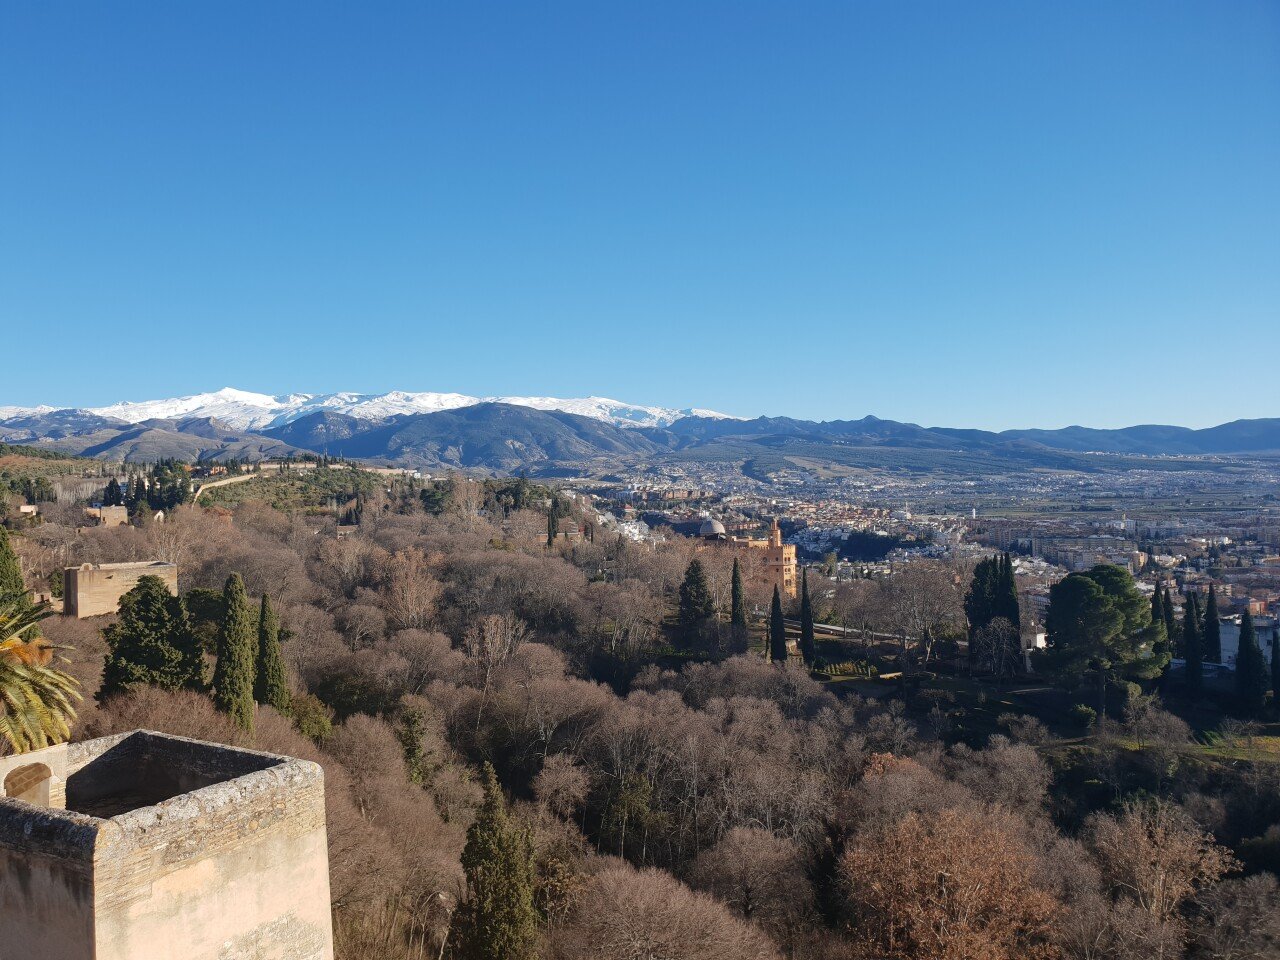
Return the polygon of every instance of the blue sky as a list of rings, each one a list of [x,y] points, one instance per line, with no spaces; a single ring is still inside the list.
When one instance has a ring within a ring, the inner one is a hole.
[[[11,358],[0,381],[0,403],[90,405],[235,387],[266,392],[410,389],[490,394],[603,395],[638,402],[828,419],[874,415],[931,424],[984,427],[1173,422],[1195,426],[1280,413],[1280,8],[1270,0],[1045,3],[565,2],[550,3],[92,2],[9,0],[0,6],[0,326]]]

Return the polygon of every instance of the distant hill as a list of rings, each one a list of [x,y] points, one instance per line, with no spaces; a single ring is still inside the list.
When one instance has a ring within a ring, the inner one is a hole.
[[[929,470],[931,464],[967,464],[967,469],[1002,468],[1120,469],[1092,454],[1131,457],[1280,457],[1280,419],[1241,420],[1201,430],[1151,424],[1107,431],[1076,426],[1061,429],[992,431],[930,427],[873,417],[819,422],[774,416],[745,420],[687,414],[658,427],[505,402],[477,402],[429,412],[373,416],[365,406],[361,415],[324,409],[251,432],[208,416],[147,419],[134,423],[84,410],[25,410],[0,421],[0,442],[21,443],[78,455],[133,462],[172,457],[258,460],[306,451],[422,467],[463,467],[508,472],[524,469],[543,472],[610,459],[661,458],[668,463],[726,460],[751,461],[758,472],[790,455],[848,464],[890,464],[889,469]]]
[[[293,455],[304,451],[276,439],[232,430],[208,418],[184,421],[152,420],[137,424],[118,423],[94,428],[84,432],[45,440],[39,447],[85,457],[124,462],[151,462],[170,458],[188,461],[231,458],[250,461]]]
[[[124,421],[77,409],[43,410],[28,412],[20,412],[0,420],[0,441],[11,443],[27,443],[34,441],[61,439],[94,431],[128,426]]]
[[[283,442],[297,447],[318,452],[330,452],[338,456],[355,437],[380,426],[387,421],[362,419],[350,415],[328,411],[313,413],[286,424],[265,430],[264,434]]]
[[[649,431],[618,427],[595,418],[499,403],[485,403],[427,414],[394,417],[383,423],[369,423],[359,430],[360,422],[330,414],[314,414],[265,433],[282,441],[312,444],[311,449],[347,457],[390,461],[409,465],[471,467],[507,471],[568,462],[583,462],[606,456],[625,456],[669,449],[648,436]]]
[[[860,420],[812,422],[781,418],[758,418],[754,420],[732,420],[686,417],[666,429],[677,436],[699,440],[772,436],[818,439],[871,446],[894,446],[919,449],[982,450],[1008,449],[1016,445],[1082,453],[1088,452],[1162,456],[1179,455],[1223,455],[1280,456],[1280,418],[1244,420],[1198,430],[1174,426],[1145,425],[1109,430],[1075,426],[1052,430],[1025,429],[996,432],[971,429],[931,428],[868,416]]]

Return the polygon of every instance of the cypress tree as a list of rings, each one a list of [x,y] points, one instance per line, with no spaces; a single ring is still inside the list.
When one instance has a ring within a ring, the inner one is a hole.
[[[746,600],[739,561],[735,556],[733,566],[731,584],[731,619],[730,626],[732,643],[734,652],[742,652],[746,650],[748,629],[747,622]]]
[[[713,598],[702,565],[696,557],[690,561],[679,591],[679,601],[678,616],[682,638],[687,643],[694,644],[704,639],[716,615]]]
[[[1169,587],[1166,583],[1163,593],[1164,620],[1168,637],[1171,645],[1174,650],[1180,649],[1180,645],[1171,592]]]
[[[131,511],[137,511],[147,506],[147,493],[142,474],[137,474],[132,478],[130,489],[128,504]]]
[[[552,497],[552,506],[547,508],[547,543],[548,547],[556,542],[556,539],[559,534],[559,497]]]
[[[114,477],[112,477],[106,487],[103,498],[103,502],[105,506],[117,506],[123,504],[123,494],[118,480]]]
[[[1204,657],[1206,661],[1214,663],[1221,663],[1222,658],[1221,645],[1221,631],[1219,609],[1214,587],[1211,583],[1208,595],[1204,616],[1204,620],[1202,633]]]
[[[537,954],[538,930],[534,901],[535,865],[532,839],[528,830],[511,821],[492,765],[486,761],[483,772],[484,799],[475,820],[469,828],[461,860],[466,878],[467,898],[455,913],[456,949],[460,960],[532,960]]]
[[[1015,576],[1010,553],[1006,552],[999,561],[995,601],[991,619],[1002,617],[1008,620],[1016,629],[1020,629],[1020,610]]]
[[[1199,626],[1201,619],[1197,609],[1197,604],[1192,593],[1185,592],[1181,594],[1183,603],[1183,614],[1177,628],[1177,639],[1174,649],[1175,655],[1183,656],[1188,638],[1187,626],[1189,618],[1195,625],[1194,634],[1202,660],[1203,658],[1203,636]]]
[[[772,661],[778,663],[786,663],[788,656],[785,625],[782,609],[779,588],[775,585],[772,599],[769,626],[769,656]]]
[[[1241,618],[1239,641],[1235,670],[1237,710],[1245,716],[1256,716],[1263,709],[1268,683],[1266,664],[1257,641],[1256,632],[1250,612],[1247,607]]]
[[[976,565],[969,589],[964,599],[964,608],[969,626],[968,657],[971,671],[976,663],[978,646],[977,641],[977,633],[989,624],[994,617],[995,601],[999,577],[995,558],[984,558]]]
[[[24,578],[18,558],[12,548],[7,530],[0,524],[0,600],[16,601],[19,608],[16,612],[21,613],[30,609],[32,605],[26,590]]]
[[[258,703],[268,705],[285,715],[290,712],[291,698],[280,648],[279,636],[280,630],[279,619],[270,603],[268,595],[264,593],[261,602],[259,621],[257,655],[254,688],[254,698]]]
[[[154,576],[144,576],[120,599],[118,620],[102,630],[108,649],[101,685],[97,695],[99,703],[136,685],[146,684],[169,690],[185,689],[198,690],[203,688],[204,663],[200,646],[193,632],[183,599],[172,595],[162,580]]]
[[[739,560],[735,557],[732,570],[731,589],[731,626],[745,630],[747,623],[746,601]]]
[[[253,689],[257,641],[243,581],[237,572],[228,577],[223,590],[224,612],[217,642],[217,661],[213,680],[215,705],[224,712],[228,713],[237,725],[247,731],[252,731],[254,719]]]
[[[1200,695],[1204,682],[1204,646],[1199,627],[1196,605],[1196,594],[1186,594],[1183,600],[1183,659],[1187,661],[1186,673],[1187,679],[1187,695],[1194,700]]]
[[[1163,605],[1163,595],[1162,584],[1157,583],[1153,591],[1152,598],[1152,618],[1153,622],[1164,622]]]
[[[1163,661],[1164,665],[1156,684],[1158,690],[1162,696],[1167,696],[1171,690],[1172,682],[1172,648],[1167,636],[1162,619],[1157,619],[1152,622],[1153,639],[1153,651],[1156,657]]]
[[[807,581],[807,568],[802,571],[802,594],[800,616],[801,624],[799,645],[805,664],[811,667],[815,663],[817,656],[812,606]]]
[[[1184,611],[1184,625],[1182,633],[1182,654],[1185,661],[1184,678],[1186,694],[1190,700],[1198,699],[1203,690],[1203,649],[1200,631],[1196,622],[1195,605],[1188,596]]]

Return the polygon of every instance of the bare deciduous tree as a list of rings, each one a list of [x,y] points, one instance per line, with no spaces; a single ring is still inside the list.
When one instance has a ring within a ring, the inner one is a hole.
[[[804,854],[794,842],[758,828],[738,827],[732,829],[714,846],[700,854],[691,867],[690,879],[693,887],[712,893],[745,919],[759,924],[777,939],[784,940],[805,920],[812,907],[812,889],[806,873]]]
[[[653,869],[637,870],[625,865],[610,866],[590,879],[579,896],[577,905],[565,923],[549,932],[551,956],[555,960],[761,960],[776,960],[778,952],[765,935],[734,915],[713,897],[689,889],[666,873]]]
[[[435,615],[441,591],[440,584],[433,578],[430,566],[423,551],[412,548],[396,552],[388,561],[385,590],[389,615],[395,625],[402,629],[425,629],[430,625]]]
[[[861,956],[910,960],[1021,960],[1056,956],[1050,935],[1060,908],[1055,898],[1035,883],[1035,856],[1021,837],[1021,828],[1003,814],[948,808],[929,818],[913,812],[899,820],[856,836],[841,864],[855,918],[851,931]]]
[[[1183,922],[1179,910],[1197,891],[1236,867],[1236,861],[1177,806],[1163,800],[1127,803],[1120,815],[1096,814],[1090,819],[1085,836],[1102,872],[1103,879],[1115,894],[1131,901],[1157,924],[1160,931],[1181,932]],[[1167,936],[1150,945],[1150,957],[1171,957]]]

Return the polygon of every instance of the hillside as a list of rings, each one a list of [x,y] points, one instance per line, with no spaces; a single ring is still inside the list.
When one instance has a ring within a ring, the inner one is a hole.
[[[605,456],[623,456],[656,452],[665,448],[644,431],[620,428],[595,419],[554,411],[541,411],[507,404],[485,403],[450,411],[396,418],[361,431],[349,420],[335,421],[331,415],[314,415],[267,434],[283,438],[308,439],[330,454],[420,466],[472,467],[508,471],[548,464],[589,461]]]
[[[201,419],[184,421],[154,420],[138,424],[117,423],[99,426],[82,433],[71,433],[44,439],[42,449],[49,449],[60,453],[115,462],[152,462],[163,459],[174,459],[191,462],[214,459],[223,460],[232,458],[249,461],[289,456],[301,451],[275,439],[229,429],[215,421]]]
[[[378,486],[379,480],[376,474],[363,470],[338,467],[279,472],[273,469],[268,469],[249,480],[206,489],[200,496],[200,505],[228,507],[251,501],[264,502],[279,510],[300,509],[313,512],[324,510],[335,504],[340,506],[358,495],[368,495]]]

